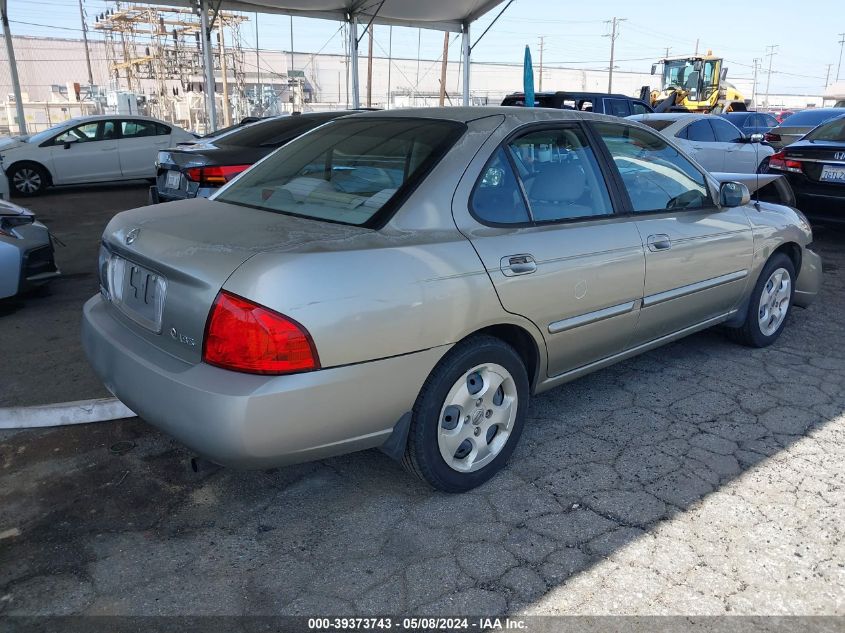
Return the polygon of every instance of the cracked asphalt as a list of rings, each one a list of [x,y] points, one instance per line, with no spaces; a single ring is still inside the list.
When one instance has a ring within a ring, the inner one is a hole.
[[[432,492],[380,452],[371,451],[265,472],[240,472],[203,465],[194,473],[184,447],[137,420],[0,434],[0,614],[186,615],[191,614],[676,614],[845,615],[845,277],[845,233],[818,231],[815,244],[825,260],[824,293],[810,310],[793,310],[783,336],[772,348],[753,350],[737,346],[716,331],[704,332],[534,398],[521,442],[507,469],[479,490],[459,496]],[[22,318],[44,301],[70,313],[73,301],[92,290],[82,285],[77,293],[59,288],[4,316],[14,327],[0,327],[0,351],[13,364],[28,323]],[[45,392],[18,377],[4,403],[29,403]],[[84,371],[71,375],[78,398],[97,396]],[[46,393],[71,389],[60,371]],[[111,212],[103,204],[98,222],[102,227]],[[67,355],[78,354],[67,334]]]

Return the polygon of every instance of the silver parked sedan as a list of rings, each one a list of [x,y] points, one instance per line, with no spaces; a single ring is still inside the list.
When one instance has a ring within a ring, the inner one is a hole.
[[[35,215],[30,211],[7,201],[0,200],[0,299],[14,296],[20,293],[42,286],[60,275],[54,260],[54,251],[51,237],[48,228],[36,219]]]
[[[465,491],[489,479],[511,456],[523,428],[529,396],[707,327],[723,323],[746,345],[765,346],[777,340],[792,305],[808,306],[820,288],[821,262],[809,246],[813,235],[802,214],[786,206],[750,203],[747,186],[707,175],[670,142],[645,126],[589,113],[518,108],[446,108],[367,113],[335,120],[290,143],[242,174],[213,197],[142,208],[118,214],[105,229],[100,260],[102,291],[84,307],[83,342],[91,363],[107,387],[139,415],[216,462],[243,467],[268,467],[379,446],[436,488]]]

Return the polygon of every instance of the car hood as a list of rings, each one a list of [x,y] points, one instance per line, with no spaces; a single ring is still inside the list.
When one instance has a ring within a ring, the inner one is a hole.
[[[753,193],[768,184],[781,177],[779,174],[733,173],[720,172],[710,173],[720,184],[726,182],[739,182],[747,186],[750,192]]]
[[[5,200],[0,199],[0,216],[29,216],[34,218],[34,213],[27,209]]]
[[[0,152],[7,151],[21,146],[27,143],[29,136],[18,136],[16,137],[8,137],[0,139]]]

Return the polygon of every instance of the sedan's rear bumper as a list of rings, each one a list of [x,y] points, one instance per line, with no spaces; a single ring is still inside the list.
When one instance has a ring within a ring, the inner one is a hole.
[[[804,248],[802,257],[801,268],[796,284],[793,302],[800,307],[808,307],[816,298],[821,288],[823,271],[822,270],[822,262],[820,256],[810,249]]]
[[[261,468],[322,458],[382,445],[401,416],[411,409],[425,378],[449,347],[441,347],[382,360],[286,376],[258,376],[224,370],[202,363],[190,365],[148,344],[111,315],[111,307],[98,295],[85,303],[82,330],[83,347],[94,370],[110,391],[141,417],[214,462],[244,468]]]

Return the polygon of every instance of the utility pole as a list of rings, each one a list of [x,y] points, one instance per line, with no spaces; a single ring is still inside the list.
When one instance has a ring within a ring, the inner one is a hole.
[[[27,131],[23,104],[12,39],[12,37],[9,26],[7,0],[0,0],[0,19],[2,19],[3,32],[6,45],[10,76],[14,94],[15,100],[18,127],[20,135],[26,135]]]
[[[371,22],[368,28],[368,63],[367,86],[367,108],[372,107],[372,81],[373,59],[373,26]]]
[[[668,58],[670,53],[671,48],[670,47],[666,47],[665,50],[665,58]]]
[[[79,0],[79,7],[82,26],[82,32],[87,66],[89,86],[93,86],[93,76],[88,42],[87,33],[87,24],[85,18],[85,14],[82,0]]]
[[[442,59],[441,68],[440,87],[439,104],[441,108],[445,105],[446,85],[446,79],[448,59],[449,31],[445,31],[444,34],[444,41]]]
[[[698,56],[699,46],[699,38],[697,38],[696,41],[695,52],[695,56]]]
[[[223,95],[223,110],[224,126],[228,126],[232,125],[229,97],[228,73],[225,46],[224,30],[222,20],[218,32],[218,36],[219,54],[221,71]]]
[[[293,16],[290,16],[290,70],[294,70],[294,47],[293,26]]]
[[[386,109],[390,109],[391,105],[391,80],[392,58],[392,24],[389,28],[388,62],[387,83],[387,100]]]
[[[841,33],[838,35],[842,38],[839,40],[840,48],[840,53],[839,60],[837,68],[836,81],[839,81],[840,77],[840,72],[842,64],[843,50],[845,46],[845,33]]]
[[[258,12],[255,12],[255,34],[256,44],[255,48],[256,60],[257,82],[257,98],[260,105],[260,109],[259,113],[262,114],[264,110],[263,105],[263,91],[261,81],[260,56],[259,47]]]
[[[539,36],[539,92],[542,92],[543,88],[543,62],[544,42],[545,36]]]
[[[833,65],[833,64],[827,64],[826,67],[827,67],[825,83],[825,87],[826,89],[829,84],[830,73]]]
[[[766,54],[769,58],[769,63],[767,79],[766,90],[766,96],[765,103],[767,110],[769,107],[770,81],[771,77],[773,56],[776,54],[776,50],[780,45],[769,45],[766,49]]]
[[[753,79],[752,98],[752,102],[755,108],[757,107],[756,100],[757,81],[759,64],[761,60],[758,58],[753,58]]]
[[[610,61],[608,84],[608,93],[612,93],[612,87],[615,52],[615,42],[618,36],[617,31],[617,25],[621,22],[626,20],[623,18],[617,18],[615,17],[611,19],[613,20],[606,22],[612,25],[609,37],[611,38]]]

